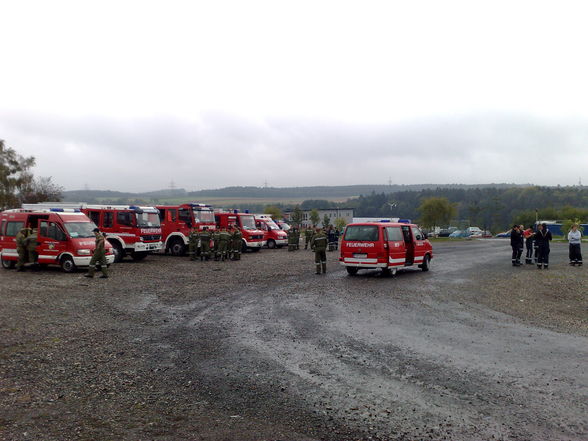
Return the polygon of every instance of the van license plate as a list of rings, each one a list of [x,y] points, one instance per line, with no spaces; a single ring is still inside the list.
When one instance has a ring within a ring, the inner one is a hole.
[[[354,258],[363,259],[367,258],[367,254],[353,254],[353,256]]]

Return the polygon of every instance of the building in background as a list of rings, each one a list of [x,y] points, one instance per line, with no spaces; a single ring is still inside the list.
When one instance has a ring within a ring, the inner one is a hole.
[[[330,225],[334,225],[337,218],[341,218],[344,219],[346,224],[353,223],[353,208],[338,208],[318,209],[317,207],[316,211],[318,212],[320,220],[317,226],[322,227],[323,225],[323,219],[326,214],[330,218]],[[312,209],[308,210],[302,210],[303,215],[302,218],[302,226],[307,227],[312,226],[310,218]],[[288,223],[290,223],[293,210],[288,210],[284,212],[284,217]]]

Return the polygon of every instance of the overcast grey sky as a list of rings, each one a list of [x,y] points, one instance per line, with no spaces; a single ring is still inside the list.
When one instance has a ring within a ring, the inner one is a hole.
[[[585,46],[588,39],[587,2],[507,1],[254,1],[55,1],[0,2],[0,138],[21,153],[37,157],[36,173],[70,189],[84,188],[138,191],[168,188],[170,181],[189,190],[239,185],[301,186],[400,183],[482,183],[501,182],[571,185],[588,182],[588,63]]]

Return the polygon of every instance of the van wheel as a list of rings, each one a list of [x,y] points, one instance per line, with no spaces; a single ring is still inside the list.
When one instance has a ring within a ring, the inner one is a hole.
[[[15,267],[16,263],[16,262],[12,260],[2,259],[1,258],[1,263],[3,268],[6,269],[11,269]]]
[[[185,246],[183,242],[179,239],[175,239],[170,246],[170,251],[172,255],[177,256],[183,256],[185,252]]]
[[[273,249],[276,248],[276,244],[275,241],[270,239],[270,241],[269,239],[267,245],[269,249]]]
[[[358,269],[357,267],[353,267],[347,266],[346,269],[349,275],[352,276],[356,275],[358,271]]]
[[[431,260],[429,255],[425,255],[423,262],[421,266],[422,271],[429,271],[431,263],[430,265],[430,262]]]
[[[140,261],[146,258],[148,254],[147,252],[135,252],[131,253],[131,256],[134,261]]]
[[[119,242],[115,240],[113,240],[108,242],[112,243],[111,244],[113,248],[114,260],[115,263],[121,262],[125,254],[123,249]]]
[[[67,273],[71,273],[75,271],[77,267],[76,266],[71,256],[63,256],[61,260],[60,265],[63,271]]]
[[[247,250],[248,249],[245,241],[243,239],[242,244],[242,253],[245,253]]]

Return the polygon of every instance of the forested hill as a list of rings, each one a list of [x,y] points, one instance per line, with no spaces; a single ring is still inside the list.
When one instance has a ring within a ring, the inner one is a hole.
[[[416,185],[366,185],[332,186],[288,187],[283,188],[269,187],[229,187],[188,192],[184,189],[170,189],[139,193],[124,192],[107,190],[76,190],[63,192],[63,200],[68,201],[77,201],[91,202],[99,199],[110,200],[128,199],[133,200],[148,200],[179,197],[186,197],[195,201],[201,198],[215,198],[288,199],[322,199],[329,200],[350,198],[373,193],[392,193],[406,191],[421,191],[426,189],[445,188],[457,189],[478,188],[510,188],[515,184],[492,184],[474,185],[452,184],[418,184]]]
[[[446,198],[458,208],[455,223],[491,228],[495,231],[506,229],[514,223],[527,225],[535,221],[535,209],[540,220],[549,220],[578,219],[588,222],[588,187],[543,187],[530,186],[513,188],[446,188],[428,189],[417,192],[412,191],[397,192],[392,194],[374,193],[360,197],[353,201],[356,215],[363,217],[402,217],[418,220],[420,215],[418,208],[425,199],[432,197]]]

